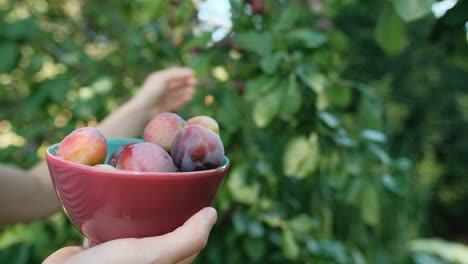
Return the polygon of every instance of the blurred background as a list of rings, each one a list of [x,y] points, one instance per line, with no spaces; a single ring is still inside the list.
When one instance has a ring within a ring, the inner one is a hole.
[[[45,148],[78,127],[95,124],[132,96],[149,72],[173,65],[190,65],[197,73],[199,83],[194,101],[179,113],[183,118],[201,114],[213,116],[220,124],[222,137],[232,168],[215,202],[219,217],[208,244],[195,263],[468,263],[468,179],[468,0],[390,0],[386,1],[356,0],[284,0],[160,1],[0,0],[0,162],[28,169],[44,157]],[[62,212],[49,219],[0,229],[0,263],[39,263],[49,254],[63,246],[80,244],[83,240]]]

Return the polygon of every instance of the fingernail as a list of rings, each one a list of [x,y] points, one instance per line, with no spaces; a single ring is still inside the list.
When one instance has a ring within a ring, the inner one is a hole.
[[[212,207],[208,207],[204,209],[203,216],[204,220],[209,224],[212,225],[216,222],[217,214],[216,210]]]

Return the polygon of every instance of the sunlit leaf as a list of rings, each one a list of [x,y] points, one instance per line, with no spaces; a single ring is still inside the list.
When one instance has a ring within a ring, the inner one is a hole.
[[[229,178],[227,180],[227,186],[229,189],[231,194],[235,200],[248,205],[253,204],[257,201],[258,197],[259,197],[260,187],[257,182],[251,184],[247,184],[245,181],[246,175],[248,171],[246,166],[237,166],[231,170]]]
[[[283,155],[283,166],[284,174],[287,176],[301,179],[311,175],[317,168],[319,160],[319,150],[318,146],[316,142],[312,142],[304,137],[297,137],[290,140],[287,146]]]
[[[435,0],[409,0],[411,1],[403,0],[392,0],[393,5],[395,9],[398,14],[404,21],[409,22],[416,20],[425,16],[431,13],[433,4],[434,4]]]
[[[268,125],[279,112],[281,108],[281,102],[283,98],[284,91],[280,86],[257,100],[254,105],[253,112],[253,119],[255,123],[258,127],[262,128]]]
[[[292,233],[289,229],[283,229],[282,236],[282,242],[281,244],[282,250],[285,256],[289,259],[296,259],[299,257],[300,251],[299,247]]]
[[[302,67],[298,68],[297,73],[301,80],[310,88],[315,92],[319,94],[324,92],[328,85],[328,82],[325,76],[321,73],[316,70],[312,67]]]

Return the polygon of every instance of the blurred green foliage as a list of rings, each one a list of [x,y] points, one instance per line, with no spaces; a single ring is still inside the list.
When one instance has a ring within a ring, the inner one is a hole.
[[[467,143],[468,95],[466,89],[468,64],[466,35],[463,30],[466,20],[466,1],[461,1],[441,18],[435,18],[431,12],[432,0],[402,1],[311,0],[307,1],[230,1],[232,27],[224,38],[213,40],[212,36],[219,28],[203,24],[197,15],[197,6],[190,1],[150,1],[146,0],[111,2],[3,0],[0,5],[0,161],[27,168],[42,158],[45,146],[58,141],[76,127],[95,124],[133,94],[149,72],[175,64],[188,65],[196,70],[200,83],[194,101],[179,113],[184,117],[205,114],[215,117],[220,123],[223,141],[233,166],[215,202],[220,216],[207,247],[196,260],[201,263],[450,263],[440,256],[427,251],[411,250],[410,243],[415,238],[435,235],[460,241],[468,234],[463,218],[468,215],[464,203],[467,199]],[[20,224],[3,230],[0,234],[0,263],[38,263],[59,247],[80,243],[80,235],[60,212],[50,219],[27,225]]]

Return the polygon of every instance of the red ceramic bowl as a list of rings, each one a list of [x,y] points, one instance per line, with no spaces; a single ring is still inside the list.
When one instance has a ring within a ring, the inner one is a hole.
[[[46,159],[52,180],[63,207],[69,218],[82,234],[90,240],[91,246],[115,239],[132,237],[136,238],[160,235],[170,232],[181,225],[191,216],[203,208],[210,205],[219,189],[230,166],[227,156],[219,168],[204,171],[188,172],[166,173],[135,172],[118,170],[110,170],[77,164],[63,160],[54,156],[59,143],[49,147],[46,153]],[[111,153],[123,144],[142,140],[136,139],[108,139],[108,159]]]

